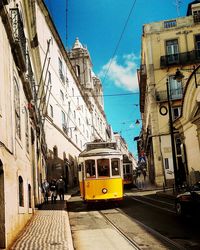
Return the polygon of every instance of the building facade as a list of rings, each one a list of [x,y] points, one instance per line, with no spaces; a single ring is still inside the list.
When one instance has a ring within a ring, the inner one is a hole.
[[[170,186],[174,184],[180,186],[189,181],[190,172],[194,169],[195,172],[199,167],[194,163],[200,161],[199,148],[195,130],[198,131],[197,127],[192,125],[191,135],[187,134],[190,131],[184,127],[185,132],[178,121],[183,118],[185,104],[191,100],[186,100],[188,88],[188,80],[191,79],[191,75],[194,70],[199,64],[199,27],[199,15],[200,5],[199,1],[195,1],[188,6],[187,16],[143,25],[141,61],[141,66],[139,71],[140,103],[140,108],[143,124],[139,142],[138,143],[139,153],[144,152],[147,159],[149,175],[151,182],[157,186]],[[195,156],[190,158],[189,153],[192,150]],[[194,164],[185,161],[188,157]],[[184,76],[179,79],[183,72]],[[174,126],[178,123],[181,126]],[[177,72],[178,67],[181,71]],[[191,112],[190,109],[185,112]],[[186,141],[186,134],[188,135]]]
[[[34,212],[34,208],[41,203],[43,198],[41,192],[41,180],[46,176],[46,166],[45,162],[46,156],[46,146],[44,130],[41,120],[41,114],[37,106],[36,99],[37,92],[35,87],[38,83],[38,77],[39,72],[36,73],[37,68],[35,66],[32,54],[32,40],[31,19],[33,18],[31,5],[31,1],[0,1],[0,51],[1,55],[0,70],[0,161],[1,168],[0,173],[0,248],[5,248],[9,246],[31,217]]]

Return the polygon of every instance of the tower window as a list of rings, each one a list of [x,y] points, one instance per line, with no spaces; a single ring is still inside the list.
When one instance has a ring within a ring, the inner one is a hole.
[[[78,65],[76,65],[76,74],[79,78],[80,76],[80,66]]]

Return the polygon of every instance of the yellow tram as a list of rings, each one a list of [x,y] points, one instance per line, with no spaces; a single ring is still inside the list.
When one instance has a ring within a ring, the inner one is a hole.
[[[130,187],[130,189],[133,185],[133,169],[131,161],[130,163],[123,163],[123,169],[124,177],[123,181],[124,187]]]
[[[86,144],[86,148],[79,156],[79,179],[81,196],[85,202],[95,201],[116,200],[123,200],[123,156],[121,152],[116,149],[116,142],[93,142]]]

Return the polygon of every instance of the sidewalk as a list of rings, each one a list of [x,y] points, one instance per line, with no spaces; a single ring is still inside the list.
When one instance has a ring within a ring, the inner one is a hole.
[[[40,209],[35,211],[35,213],[33,217],[15,242],[10,249],[13,250],[47,250],[45,249],[52,250],[74,250],[72,239],[71,231],[70,227],[68,214],[66,206],[66,201],[74,194],[78,191],[77,188],[70,190],[65,196],[63,202],[57,199],[56,204],[51,204],[50,199],[48,204],[43,204]]]
[[[177,195],[181,193],[179,192],[177,192],[172,189],[174,188],[167,188],[164,190],[161,188],[157,188],[154,186],[148,185],[148,184],[146,185],[141,188],[137,188],[137,187],[132,189],[133,192],[144,192],[153,191],[155,192],[157,196],[162,197],[168,199],[175,200]]]

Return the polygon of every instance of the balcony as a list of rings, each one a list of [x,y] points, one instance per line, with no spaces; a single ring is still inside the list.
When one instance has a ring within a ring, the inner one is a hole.
[[[11,17],[11,21],[13,37],[14,41],[15,51],[15,56],[16,62],[21,71],[24,72],[26,71],[26,38],[24,33],[23,24],[18,8],[12,8],[14,9],[10,9]]]
[[[181,88],[177,88],[179,89],[174,89],[170,90],[170,97],[169,95],[170,100],[177,100],[182,99],[183,95],[183,89]],[[156,91],[156,101],[159,102],[166,102],[168,100],[167,97],[167,91]]]
[[[160,59],[160,67],[163,68],[172,66],[177,65],[188,65],[200,62],[200,50],[193,50],[189,52],[180,53],[169,55],[161,56]]]

